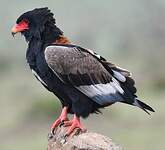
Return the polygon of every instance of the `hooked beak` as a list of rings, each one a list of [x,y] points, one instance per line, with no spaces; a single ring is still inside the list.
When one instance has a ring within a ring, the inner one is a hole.
[[[16,25],[12,27],[11,32],[12,36],[14,37],[14,35],[18,32],[16,26]]]
[[[12,27],[11,32],[12,36],[14,37],[15,34],[19,32],[21,32],[25,30],[29,29],[28,24],[24,22],[20,22],[22,23],[17,24]]]
[[[13,37],[14,37],[17,32],[13,31],[13,27],[11,33]]]

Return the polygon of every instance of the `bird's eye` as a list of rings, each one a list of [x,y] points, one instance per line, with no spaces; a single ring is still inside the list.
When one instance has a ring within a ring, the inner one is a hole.
[[[23,22],[27,24],[29,24],[29,21],[26,19],[24,19],[20,22]]]

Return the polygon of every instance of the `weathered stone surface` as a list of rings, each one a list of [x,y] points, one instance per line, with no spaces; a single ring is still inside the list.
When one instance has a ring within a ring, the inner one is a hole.
[[[78,130],[69,137],[65,137],[66,129],[68,128],[62,127],[58,127],[54,134],[55,135],[49,135],[48,150],[122,150],[122,148],[118,145],[113,142],[112,141],[111,139],[103,135],[98,134],[96,133],[88,132],[84,133],[78,132]],[[77,135],[74,135],[75,134]]]

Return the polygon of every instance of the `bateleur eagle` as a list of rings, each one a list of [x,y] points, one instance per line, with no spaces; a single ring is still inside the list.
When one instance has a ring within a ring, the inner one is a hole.
[[[53,124],[51,128],[52,132],[60,124],[68,125],[70,126],[67,132],[67,136],[76,128],[85,129],[80,122],[80,117],[86,118],[91,113],[96,113],[100,112],[99,109],[113,104],[117,102],[120,102],[128,104],[139,107],[146,112],[150,111],[155,112],[152,108],[138,99],[136,95],[136,89],[134,85],[134,81],[131,77],[130,72],[124,69],[118,67],[92,51],[70,43],[70,41],[64,36],[62,31],[56,26],[55,18],[53,17],[53,13],[46,7],[44,8],[37,8],[33,10],[27,12],[23,14],[17,19],[16,24],[12,29],[12,33],[13,35],[19,32],[23,35],[28,43],[28,47],[26,53],[26,58],[31,70],[35,76],[47,90],[53,93],[58,97],[62,104],[63,109],[61,114],[57,120]],[[67,117],[67,113],[71,113],[74,114],[73,119],[69,121]]]

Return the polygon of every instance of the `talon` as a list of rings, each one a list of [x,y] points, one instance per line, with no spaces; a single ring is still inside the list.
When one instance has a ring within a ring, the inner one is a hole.
[[[70,135],[66,134],[64,136],[65,141],[66,139],[66,138]]]
[[[65,137],[59,142],[62,144],[62,145],[66,143],[66,141],[67,141]]]
[[[59,127],[62,127],[64,125],[64,121],[63,119],[59,125]]]
[[[67,113],[68,107],[64,107],[62,110],[61,114],[57,120],[52,124],[51,128],[51,132],[54,134],[55,129],[59,126],[61,127],[62,126],[64,121],[67,120],[68,120],[67,115]],[[61,124],[62,124],[62,125],[61,126]]]
[[[55,135],[56,132],[55,132],[57,128],[52,128],[50,134]]]
[[[80,131],[85,132],[86,130],[82,125],[80,122],[80,119],[74,114],[73,120],[65,122],[64,121],[64,126],[70,126],[68,130],[67,131],[66,135],[69,136],[74,130],[78,128]]]
[[[81,129],[77,129],[75,133],[75,135],[77,135],[83,132],[83,130]],[[85,132],[85,131],[84,130],[84,132]]]
[[[52,133],[48,133],[48,141],[52,139],[53,138],[53,134]]]

